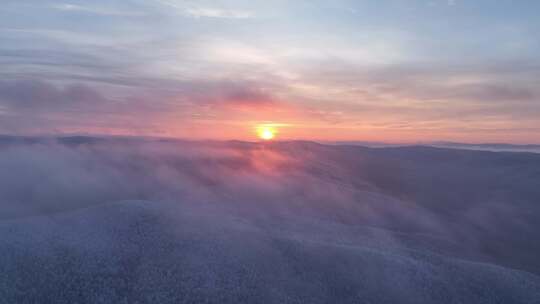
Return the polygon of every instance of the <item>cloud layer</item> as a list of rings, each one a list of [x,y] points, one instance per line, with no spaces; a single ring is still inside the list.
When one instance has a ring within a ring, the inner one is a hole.
[[[479,3],[438,1],[411,3],[383,2],[382,6],[345,0],[329,3],[323,1],[256,3],[238,1],[189,3],[182,1],[131,1],[120,4],[101,1],[71,3],[34,1],[8,1],[1,9],[0,37],[4,42],[0,48],[1,78],[0,97],[1,133],[65,132],[134,133],[133,124],[122,125],[116,122],[143,120],[150,111],[151,125],[146,131],[136,130],[139,135],[188,136],[183,130],[189,128],[206,129],[198,135],[208,138],[252,138],[250,131],[256,123],[272,122],[291,125],[283,135],[289,138],[406,141],[437,140],[537,142],[539,103],[537,83],[540,77],[539,42],[534,34],[540,25],[529,13],[538,4],[526,1],[517,5],[486,2]],[[47,124],[19,124],[15,121],[39,120],[35,112],[48,117]],[[209,131],[208,123],[227,132]],[[39,110],[21,112],[23,104]],[[74,104],[90,104],[94,107],[74,108]],[[43,104],[54,105],[48,114]]]

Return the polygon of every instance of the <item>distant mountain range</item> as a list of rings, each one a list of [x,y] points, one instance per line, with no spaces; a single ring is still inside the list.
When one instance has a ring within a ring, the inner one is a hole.
[[[428,146],[444,148],[476,150],[518,152],[525,152],[540,153],[540,144],[519,144],[497,143],[464,143],[444,141],[423,142],[413,143],[392,143],[372,141],[318,141],[322,144],[335,145],[347,145],[362,146],[374,148],[414,146]],[[30,143],[57,142],[67,144],[77,144],[92,143],[100,141],[135,141],[146,140],[159,141],[182,142],[196,142],[196,140],[191,140],[162,137],[147,137],[125,136],[103,136],[81,135],[51,136],[24,136],[0,135],[0,144],[4,143]],[[231,140],[230,142],[239,142],[250,143],[250,142]],[[216,140],[208,140],[208,142],[219,142]],[[294,142],[302,142],[298,140],[291,140]]]
[[[356,145],[376,148],[379,147],[390,147],[413,146],[430,146],[443,148],[460,149],[477,150],[509,152],[523,152],[540,153],[540,144],[518,144],[496,143],[484,143],[476,144],[451,142],[441,141],[429,142],[407,143],[389,143],[381,142],[359,141],[333,141],[329,142],[323,142],[321,143],[336,145]]]

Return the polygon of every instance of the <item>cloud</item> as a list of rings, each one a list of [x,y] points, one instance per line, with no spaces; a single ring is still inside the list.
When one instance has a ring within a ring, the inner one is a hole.
[[[17,22],[6,19],[7,26],[0,30],[0,40],[6,41],[0,48],[0,78],[24,81],[31,79],[54,87],[46,89],[38,84],[26,85],[28,93],[5,95],[0,109],[4,126],[10,114],[10,131],[26,115],[35,119],[34,113],[59,115],[49,118],[49,126],[57,125],[54,130],[71,130],[96,125],[117,127],[126,120],[148,119],[151,112],[157,126],[163,116],[175,116],[175,125],[189,126],[191,116],[201,115],[214,122],[231,119],[271,121],[278,119],[305,127],[317,125],[321,129],[336,127],[351,128],[350,136],[365,136],[360,126],[377,126],[378,130],[406,125],[409,129],[430,127],[438,130],[432,135],[444,137],[444,131],[466,122],[469,128],[487,129],[500,128],[507,122],[507,129],[540,127],[534,117],[540,110],[538,101],[539,91],[535,86],[539,79],[536,61],[501,61],[500,57],[479,58],[473,51],[469,59],[459,56],[447,61],[442,60],[439,53],[469,50],[459,45],[454,48],[437,47],[437,57],[432,53],[431,42],[440,45],[439,38],[417,33],[414,26],[397,27],[392,24],[375,24],[373,19],[358,18],[345,22],[333,17],[323,22],[317,18],[323,9],[334,5],[279,3],[252,4],[238,1],[215,2],[162,0],[158,1],[135,1],[128,6],[101,2],[69,2],[50,5],[39,1],[24,7],[35,12],[16,16]],[[252,28],[246,29],[236,22],[225,22],[218,27],[210,26],[217,19],[244,19],[264,16],[269,23],[254,23]],[[100,18],[104,15],[128,14],[140,7],[147,15],[144,23],[128,18]],[[104,102],[89,102],[90,91],[74,95],[72,85],[81,85],[100,95],[91,97]],[[296,108],[300,114],[294,117],[288,113],[270,113],[267,108]],[[40,9],[43,13],[43,25],[38,27],[30,17]],[[54,22],[48,20],[75,12],[83,18],[61,18]],[[360,15],[370,13],[370,8],[354,5]],[[22,5],[13,0],[10,10],[22,10]],[[67,95],[85,102],[66,101]],[[320,136],[318,130],[304,136]],[[169,129],[171,124],[162,123],[162,129]],[[394,17],[381,20],[402,20]],[[448,44],[456,42],[451,36]],[[330,8],[326,13],[335,14]],[[37,100],[41,94],[45,100]],[[448,2],[441,0],[439,6]],[[334,134],[343,134],[339,129]]]
[[[127,124],[122,128],[133,128],[130,122],[130,114],[135,114],[131,110],[130,105],[105,97],[99,90],[82,83],[55,84],[38,80],[9,80],[0,82],[0,109],[4,109],[0,113],[0,132],[7,132],[15,134],[73,132],[93,132],[105,133],[118,127],[118,124]],[[145,108],[140,106],[142,112]]]
[[[84,107],[92,107],[109,101],[95,90],[85,85],[79,84],[74,84],[59,88],[46,82],[35,80],[17,80],[15,81],[0,81],[0,103],[17,111],[28,111],[32,112],[39,111],[54,111],[60,109]]]
[[[36,110],[46,108],[56,109],[66,107],[87,105],[98,106],[114,103],[114,101],[105,97],[99,90],[81,82],[61,85],[34,79],[26,80],[8,80],[0,81],[0,103],[14,109],[32,109]],[[262,105],[275,103],[276,99],[270,92],[276,88],[276,84],[245,81],[231,81],[192,80],[188,81],[174,81],[165,83],[153,93],[161,99],[172,101],[204,105],[217,104]],[[137,86],[138,81],[134,79],[131,85]],[[127,96],[126,99],[136,98],[133,96]],[[152,92],[151,86],[147,89]],[[130,85],[128,81],[124,85]]]
[[[254,18],[254,13],[248,11],[238,10],[231,10],[212,8],[189,8],[185,10],[189,16],[197,18],[213,18],[236,19],[245,19]]]
[[[243,104],[270,104],[274,102],[273,97],[268,93],[260,89],[249,89],[245,90],[234,90],[229,93],[224,97],[227,102]]]
[[[169,0],[155,0],[160,4],[167,7],[175,9],[182,14],[195,18],[209,18],[232,19],[250,19],[255,17],[255,13],[251,11],[233,8],[227,8],[207,6],[193,6],[189,5],[185,2],[181,1]]]
[[[339,221],[365,221],[382,225],[395,225],[388,220],[395,214],[401,214],[400,222],[413,224],[422,227],[431,225],[428,214],[412,206],[380,194],[363,192],[376,189],[369,177],[362,175],[352,175],[350,165],[330,158],[324,160],[325,148],[311,143],[296,143],[264,147],[256,145],[221,142],[175,142],[129,139],[70,137],[62,139],[42,139],[33,144],[4,143],[0,137],[0,166],[7,169],[0,172],[0,182],[7,186],[0,189],[0,206],[4,217],[60,212],[113,201],[138,199],[155,200],[170,200],[196,203],[206,201],[220,202],[236,212],[245,212],[256,217],[287,215],[307,215]],[[388,163],[382,168],[389,172],[379,172],[374,178],[380,187],[385,187],[385,173],[391,175],[394,164]],[[368,165],[361,156],[353,164],[361,167]],[[337,176],[320,175],[320,164],[326,167],[323,171]],[[347,185],[356,182],[358,187],[352,188]],[[289,204],[292,197],[295,204]]]
[[[262,113],[284,108],[282,101],[272,93],[276,88],[275,84],[249,81],[226,81],[196,80],[159,83],[154,87],[139,79],[126,80],[124,85],[129,86],[127,92],[110,99],[112,89],[105,85],[89,85],[81,79],[77,82],[67,82],[63,81],[47,82],[34,79],[0,81],[0,132],[7,132],[15,134],[36,134],[63,132],[85,132],[107,134],[136,134],[155,135],[162,132],[170,132],[179,126],[186,126],[203,117],[211,120],[217,125],[224,121],[239,118],[235,115],[244,115],[242,119],[259,119]],[[133,92],[139,83],[137,94]],[[189,137],[194,135],[184,134]]]
[[[76,12],[92,14],[98,15],[109,16],[137,17],[146,15],[142,12],[136,12],[124,10],[117,10],[87,6],[78,5],[74,4],[55,4],[50,6],[57,10],[68,12]]]
[[[493,102],[509,102],[532,101],[540,98],[540,95],[531,88],[521,86],[520,84],[508,84],[486,83],[481,83],[479,84],[473,84],[457,85],[446,88],[440,88],[441,91],[448,91],[442,94],[449,98],[466,99],[471,101],[492,103]]]
[[[264,105],[271,105],[277,101],[270,91],[277,90],[276,84],[245,81],[214,81],[196,80],[194,81],[180,82],[176,85],[179,89],[179,93],[175,96],[187,102],[200,105],[249,105],[253,106]]]
[[[392,109],[405,111],[416,116],[417,120],[428,119],[424,115],[430,112],[440,117],[459,111],[462,114],[470,110],[472,114],[479,116],[483,112],[493,114],[493,110],[504,108],[514,108],[510,113],[505,110],[498,112],[502,116],[512,113],[527,116],[531,109],[539,109],[540,92],[532,79],[540,79],[540,69],[530,66],[523,68],[519,65],[509,66],[504,64],[496,65],[457,66],[399,65],[372,67],[343,63],[320,64],[315,68],[309,68],[302,71],[302,81],[311,85],[335,100],[347,104],[354,109],[355,103],[360,111],[366,108],[377,108],[390,115],[395,113]]]

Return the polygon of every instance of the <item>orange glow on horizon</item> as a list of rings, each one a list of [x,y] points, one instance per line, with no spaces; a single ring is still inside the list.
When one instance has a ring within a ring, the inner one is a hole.
[[[274,127],[263,125],[257,127],[257,134],[259,138],[267,141],[275,138],[277,131]]]

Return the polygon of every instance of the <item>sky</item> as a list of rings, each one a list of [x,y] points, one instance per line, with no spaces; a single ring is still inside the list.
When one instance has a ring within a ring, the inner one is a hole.
[[[157,0],[89,1],[3,0],[0,6],[0,134],[25,135],[48,134],[90,134],[156,136],[196,139],[226,139],[255,140],[259,126],[269,126],[278,131],[276,138],[313,140],[411,142],[435,141],[540,143],[540,2],[531,0],[407,0],[257,1],[239,0],[207,1]]]

